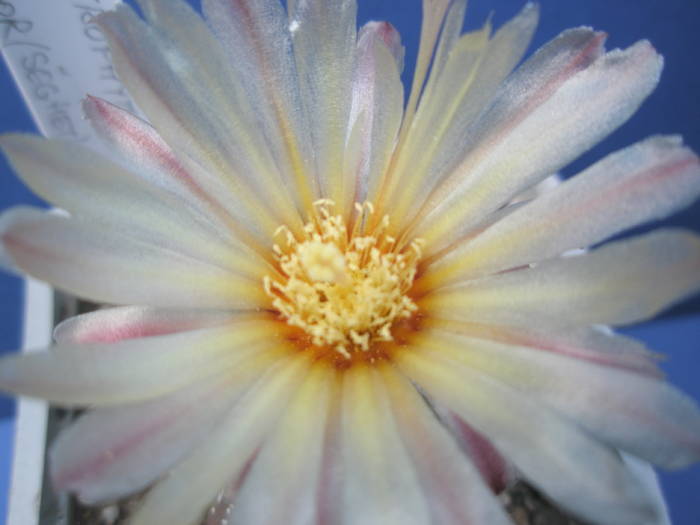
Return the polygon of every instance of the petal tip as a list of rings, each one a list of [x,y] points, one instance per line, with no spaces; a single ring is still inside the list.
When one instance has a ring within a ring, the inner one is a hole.
[[[520,12],[520,16],[526,16],[531,17],[531,16],[539,18],[541,8],[539,2],[535,1],[528,1],[525,5]]]

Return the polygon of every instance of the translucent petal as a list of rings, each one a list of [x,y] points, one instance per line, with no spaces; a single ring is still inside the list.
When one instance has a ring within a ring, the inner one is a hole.
[[[463,454],[450,434],[439,422],[415,388],[393,368],[382,366],[381,371],[392,406],[392,413],[397,425],[400,437],[412,460],[431,515],[432,523],[444,525],[511,525],[500,503],[481,478],[479,472],[468,457]]]
[[[557,410],[565,417],[570,418],[603,441],[666,468],[676,468],[686,466],[700,459],[700,412],[694,402],[661,380],[633,373],[530,348],[458,335],[437,332],[426,336],[435,355],[440,354],[486,374],[521,391],[529,397]]]
[[[497,494],[501,492],[512,482],[516,480],[515,470],[510,464],[485,437],[474,429],[454,412],[446,409],[431,399],[430,403],[444,425],[450,432],[460,447],[478,469],[485,483]]]
[[[289,12],[289,21],[297,70],[299,77],[301,101],[305,101],[315,160],[315,171],[319,176],[322,196],[327,197],[338,203],[344,202],[344,198],[354,190],[354,180],[343,176],[343,171],[338,169],[343,163],[345,141],[352,100],[352,81],[354,66],[356,38],[356,20],[357,6],[355,0],[300,0],[293,3]]]
[[[293,190],[298,210],[308,210],[315,199],[320,197],[319,183],[320,174],[315,173],[309,118],[300,91],[300,78],[297,69],[288,21],[284,9],[278,0],[203,0],[202,7],[206,21],[221,44],[249,105],[252,113],[256,118],[255,124],[263,135],[277,170],[282,176],[283,182]]]
[[[253,386],[224,418],[203,445],[199,447],[150,491],[131,519],[131,525],[151,525],[155,524],[190,525],[198,523],[207,507],[226,483],[239,478],[287,406],[290,399],[304,382],[310,363],[303,355],[295,354],[286,359],[281,359]]]
[[[418,223],[412,234],[422,237],[437,250],[450,237],[455,228],[463,229],[508,202],[520,191],[554,173],[599,141],[629,118],[657,84],[663,61],[648,42],[642,41],[623,51],[616,50],[599,57],[603,37],[586,29],[569,30],[541,49],[512,75],[500,88],[488,110],[481,115],[469,129],[463,145],[466,154],[460,165],[449,174],[430,195],[414,223]]]
[[[396,61],[396,56],[387,45],[387,41],[395,47],[400,45],[399,33],[388,23],[370,22],[361,29],[358,38],[356,63],[353,83],[349,141],[357,140],[357,146],[348,143],[345,161],[346,173],[354,182],[344,201],[347,209],[354,204],[374,199],[381,178],[389,163],[401,122],[403,111],[403,90]]]
[[[448,0],[422,0],[422,20],[418,54],[416,60],[409,98],[406,107],[406,114],[402,134],[410,128],[419,101],[423,91],[432,59],[436,51],[440,33],[444,24],[445,16],[449,13],[452,2]]]
[[[99,98],[88,96],[83,103],[83,109],[87,118],[98,135],[113,153],[116,161],[127,167],[133,174],[145,179],[157,188],[175,196],[192,212],[198,214],[197,219],[206,221],[227,238],[235,231],[243,241],[251,234],[242,222],[235,222],[221,197],[227,194],[230,190],[225,181],[201,168],[192,161],[187,162],[188,168],[151,125],[126,111]]]
[[[543,260],[563,253],[568,250],[587,247],[640,223],[662,218],[675,211],[692,203],[700,194],[700,162],[693,152],[683,147],[679,137],[653,137],[607,157],[553,190],[542,195],[492,226],[472,241],[460,245],[432,270],[443,273],[450,280],[471,278]]]
[[[334,368],[324,363],[317,363],[310,371],[276,427],[271,432],[246,476],[237,498],[233,500],[234,510],[231,523],[238,524],[276,525],[282,523],[290,525],[304,525],[318,522],[318,506],[325,436],[331,402],[336,395],[338,377]]]
[[[242,244],[229,236],[224,238],[196,209],[155,187],[146,180],[99,155],[75,143],[64,141],[49,141],[37,136],[13,134],[3,136],[0,145],[25,183],[38,195],[75,216],[102,227],[105,234],[115,231],[141,241],[178,252],[256,279],[260,279],[260,266],[264,263]]]
[[[165,473],[194,448],[207,438],[226,412],[253,381],[257,379],[276,357],[268,352],[267,358],[256,355],[238,364],[235,373],[226,373],[184,389],[165,397],[146,402],[90,411],[58,436],[50,449],[51,475],[55,488],[76,493],[82,502],[91,503],[120,498],[143,489]]]
[[[493,97],[501,83],[523,57],[537,24],[539,10],[536,4],[528,3],[518,15],[492,35],[490,21],[480,30],[462,35],[446,58],[443,68],[431,73],[431,79],[422,98],[412,127],[401,150],[395,166],[396,180],[390,200],[393,212],[399,215],[413,216],[425,198],[449,169],[454,168],[456,162],[462,159],[465,153],[464,146],[467,130]]]
[[[521,319],[513,319],[513,323],[506,325],[441,319],[433,318],[426,320],[426,325],[442,331],[514,345],[521,346],[570,357],[597,364],[618,368],[658,378],[663,377],[663,373],[657,365],[658,355],[650,351],[641,343],[597,326],[579,326],[539,319],[536,325],[530,323],[525,311]]]
[[[651,317],[663,309],[700,290],[700,237],[681,230],[659,230],[652,233],[626,240],[610,243],[596,250],[582,255],[545,261],[532,268],[521,269],[464,283],[439,290],[421,300],[421,306],[430,312],[444,318],[501,324],[536,325],[541,321],[575,325],[605,324],[618,325],[630,323]]]
[[[360,523],[368,525],[423,525],[430,522],[430,513],[412,460],[401,440],[400,431],[393,419],[389,396],[385,386],[374,367],[359,365],[346,370],[343,375],[341,450],[343,477],[341,481],[342,494],[336,510],[337,516],[333,524],[354,525]]]
[[[467,0],[454,0],[448,8],[443,25],[441,29],[431,66],[429,75],[421,99],[421,103],[427,95],[431,88],[431,84],[440,76],[447,60],[455,45],[460,37],[465,16],[467,4]]]
[[[150,399],[170,393],[203,379],[233,369],[240,362],[270,345],[269,335],[276,325],[263,321],[251,321],[221,327],[103,344],[56,345],[47,351],[3,357],[0,361],[0,388],[17,394],[43,398],[61,405],[111,405]]]
[[[160,2],[149,2],[146,11],[159,26],[153,28],[141,20],[125,5],[119,5],[115,10],[101,14],[96,19],[109,43],[115,70],[159,134],[171,147],[185,167],[235,220],[241,222],[258,237],[269,235],[281,223],[289,221],[292,228],[299,219],[290,195],[277,177],[278,172],[267,156],[255,153],[264,151],[255,141],[264,140],[254,135],[258,127],[246,112],[248,97],[244,99],[220,48],[201,20],[185,2],[168,2],[170,17],[162,17],[163,7]],[[173,39],[171,18],[186,20],[191,33],[176,32],[181,38]],[[260,181],[267,181],[264,192],[256,184]],[[259,205],[264,201],[274,201],[274,205],[267,207]]]
[[[30,274],[76,295],[100,302],[122,304],[139,304],[166,307],[253,309],[268,303],[259,281],[243,278],[232,271],[197,260],[168,248],[148,244],[117,232],[106,231],[98,224],[69,218],[31,208],[15,208],[5,213],[0,219],[0,238],[4,249],[15,265]]]
[[[456,413],[471,425],[489,438],[499,451],[515,464],[523,476],[561,506],[587,521],[618,525],[628,525],[632,523],[646,523],[655,518],[658,509],[655,501],[640,488],[639,480],[632,474],[616,452],[594,440],[572,423],[525,396],[520,392],[448,357],[452,349],[446,348],[444,354],[419,350],[398,353],[396,359],[400,368],[434,399]]]
[[[63,321],[55,328],[53,336],[58,344],[94,343],[109,343],[123,340],[154,336],[212,327],[230,323],[242,317],[249,317],[255,314],[215,310],[169,309],[138,306],[125,306],[123,307],[107,308],[79,315]]]

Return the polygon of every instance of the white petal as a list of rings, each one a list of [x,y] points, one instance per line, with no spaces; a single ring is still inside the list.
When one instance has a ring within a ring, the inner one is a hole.
[[[277,326],[264,321],[251,321],[246,323],[235,323],[228,326],[104,344],[59,345],[43,352],[8,356],[0,359],[0,388],[22,395],[43,398],[62,405],[111,405],[149,399],[170,393],[202,379],[228,372],[238,364],[251,356],[265,358],[265,348],[269,348],[270,333]]]
[[[465,454],[469,457],[477,468],[483,480],[491,489],[494,493],[499,494],[516,479],[515,470],[512,466],[495,448],[491,442],[452,411],[446,409],[431,399],[429,403],[438,415],[440,420],[449,431]]]
[[[141,403],[90,411],[69,428],[63,431],[52,445],[50,455],[52,480],[56,489],[76,493],[80,500],[89,504],[123,497],[141,490],[161,476],[204,440],[249,384],[256,379],[271,362],[258,359],[239,364],[235,374],[226,374],[182,390],[166,397]]]
[[[341,204],[347,194],[354,192],[354,180],[346,178],[338,166],[342,167],[346,133],[352,100],[352,81],[355,54],[357,5],[355,0],[300,0],[292,4],[289,13],[289,21],[300,86],[300,98],[305,102],[315,161],[315,169],[321,185],[321,195]]]
[[[252,187],[261,189],[260,193],[269,210],[251,209],[256,215],[266,212],[278,218],[278,224],[287,224],[291,227],[299,225],[298,209],[302,196],[296,193],[295,183],[285,177],[287,167],[279,163],[270,155],[271,145],[265,133],[266,127],[260,127],[261,113],[256,110],[256,105],[261,99],[259,92],[246,90],[246,79],[235,71],[239,64],[230,62],[223,48],[194,9],[181,0],[138,0],[148,22],[156,28],[166,49],[172,41],[189,61],[192,73],[189,81],[203,88],[198,93],[196,103],[200,106],[211,100],[211,117],[222,130],[223,148],[234,147],[231,151],[235,155],[226,159],[237,167],[236,173]],[[182,60],[172,60],[170,52],[165,57],[182,77]],[[223,206],[227,204],[229,198],[220,200]],[[221,174],[225,178],[231,175],[228,171]]]
[[[260,281],[246,279],[230,271],[189,257],[166,248],[145,243],[119,233],[106,231],[97,224],[72,219],[29,208],[16,208],[3,215],[0,237],[4,249],[16,266],[36,277],[79,296],[106,303],[137,304],[166,307],[254,309],[267,303]]]
[[[648,463],[628,454],[622,454],[623,459],[628,466],[633,475],[636,475],[649,495],[650,500],[656,504],[656,513],[659,519],[650,521],[649,525],[672,525],[669,514],[667,505],[664,498],[657,474],[652,467]]]
[[[562,177],[558,174],[553,174],[533,186],[530,187],[518,194],[510,201],[510,205],[529,202],[539,196],[551,191],[561,185],[563,181]]]
[[[663,372],[659,369],[657,362],[659,357],[637,341],[614,333],[610,330],[604,330],[597,326],[577,326],[566,323],[552,323],[540,318],[535,326],[524,312],[522,319],[515,319],[513,324],[504,325],[463,321],[457,321],[434,318],[427,320],[425,325],[442,331],[514,345],[528,347],[540,351],[553,353],[605,366],[618,368],[657,378],[663,377]]]
[[[391,23],[384,21],[369,21],[359,29],[357,37],[357,51],[363,52],[366,44],[379,37],[389,51],[396,64],[396,68],[399,72],[399,74],[403,71],[405,55],[405,48],[401,41],[401,37],[397,29]],[[355,65],[358,65],[356,60]]]
[[[444,23],[439,36],[430,69],[430,73],[425,86],[420,102],[421,105],[430,91],[433,83],[439,78],[448,59],[460,37],[464,23],[467,4],[467,0],[454,0],[448,8],[445,17]]]
[[[401,150],[395,169],[395,184],[391,198],[391,212],[400,216],[413,216],[425,198],[440,180],[464,155],[465,136],[469,127],[489,103],[501,83],[523,57],[537,25],[539,10],[536,4],[528,3],[519,14],[491,36],[491,26],[489,21],[481,30],[463,35],[453,47],[439,75],[426,86],[414,123]]]
[[[700,412],[692,401],[662,380],[641,376],[631,372],[586,362],[530,348],[470,337],[440,334],[436,332],[435,353],[446,352],[445,347],[450,348],[450,357],[455,360],[520,390],[529,397],[557,410],[565,417],[570,417],[600,440],[667,468],[682,467],[700,459]]]
[[[25,183],[38,195],[78,217],[100,226],[107,232],[115,230],[139,240],[180,252],[189,256],[251,276],[259,275],[255,268],[256,258],[259,266],[263,262],[241,243],[230,237],[224,237],[193,208],[153,186],[147,181],[107,159],[75,143],[64,141],[49,141],[37,136],[15,134],[2,136],[0,145]]]
[[[245,221],[234,222],[225,196],[231,191],[224,178],[213,176],[190,160],[186,164],[178,158],[177,153],[170,148],[152,126],[130,113],[99,98],[88,96],[83,103],[83,109],[94,130],[104,141],[119,163],[126,166],[133,174],[145,179],[151,184],[161,190],[174,195],[181,200],[188,210],[199,215],[197,219],[206,221],[227,238],[235,231],[243,241],[252,234],[247,228]],[[263,220],[266,216],[264,210],[259,215]]]
[[[342,464],[341,499],[337,504],[337,519],[331,523],[346,525],[424,525],[430,522],[430,515],[413,462],[401,440],[399,429],[393,419],[390,403],[386,387],[374,368],[360,364],[344,371],[343,384],[341,443]]]
[[[498,324],[509,323],[537,325],[540,320],[576,325],[605,324],[620,325],[642,320],[651,317],[668,306],[700,290],[700,237],[681,230],[660,230],[649,234],[609,244],[583,255],[546,261],[534,267],[505,273],[446,288],[426,297],[421,302],[422,307],[445,318],[479,321]]]
[[[525,188],[556,172],[610,133],[629,118],[657,84],[663,61],[648,42],[642,41],[623,51],[615,50],[596,59],[601,51],[602,36],[585,29],[569,30],[540,50],[510,77],[502,86],[489,109],[469,129],[463,147],[467,153],[460,165],[430,194],[419,216],[425,216],[413,233],[434,244],[436,249],[457,228],[463,229],[504,204]]]
[[[450,8],[453,2],[449,0],[422,0],[422,23],[419,44],[418,55],[416,59],[410,94],[406,106],[406,114],[402,131],[402,135],[410,128],[426,81],[428,71],[438,43],[439,35],[443,26],[446,15],[450,12]]]
[[[470,278],[500,271],[553,257],[572,249],[586,247],[640,223],[662,218],[694,201],[700,194],[700,163],[692,151],[682,146],[679,137],[654,137],[607,157],[555,189],[542,195],[492,226],[472,241],[462,244],[433,270],[448,274],[452,268],[451,280]]]
[[[299,220],[292,197],[280,181],[277,168],[264,153],[264,138],[258,136],[255,116],[222,51],[197,14],[181,0],[166,2],[151,0],[144,3],[144,10],[156,27],[147,26],[125,3],[95,18],[109,42],[115,70],[159,134],[171,147],[188,171],[229,214],[259,236],[271,233],[280,224]],[[261,206],[262,201],[271,202],[270,206]]]
[[[294,355],[288,359],[281,360],[273,367],[249,390],[200,447],[170,472],[170,474],[154,487],[131,518],[130,525],[152,525],[157,524],[180,525],[192,525],[198,523],[207,507],[226,483],[238,479],[288,404],[289,400],[303,383],[310,365],[309,360],[299,355]]]
[[[246,477],[238,495],[233,502],[234,511],[231,522],[237,524],[277,525],[281,523],[288,525],[304,525],[318,522],[318,505],[326,430],[331,403],[336,395],[337,374],[334,367],[321,362],[308,372],[303,384],[287,408],[281,420],[263,445]]]
[[[88,95],[83,102],[83,108],[85,115],[98,135],[116,155],[119,159],[133,167],[134,174],[144,178],[166,191],[174,193],[186,199],[190,205],[204,209],[210,203],[212,196],[207,194],[186,170],[173,151],[151,125],[125,110],[102,99]]]
[[[423,114],[423,132],[428,132],[434,126],[439,126],[438,144],[442,144],[446,142],[453,146],[458,136],[463,138],[464,130],[483,109],[492,97],[500,84],[519,62],[527,49],[538,22],[539,8],[535,3],[527,3],[518,14],[491,36],[490,21],[479,31],[462,35],[454,45],[446,59],[443,69],[435,80],[434,92],[427,89],[418,112]],[[452,151],[453,156],[458,151]],[[417,125],[419,117],[417,113]]]
[[[390,24],[378,22],[370,22],[361,29],[358,42],[355,73],[353,82],[349,145],[346,151],[345,165],[346,172],[354,182],[354,187],[347,192],[348,195],[344,202],[346,207],[372,199],[376,194],[381,177],[389,163],[401,122],[403,111],[403,88],[400,78],[395,55],[390,52],[387,42],[400,45],[398,33]],[[352,140],[357,140],[357,146],[352,147]]]
[[[315,199],[319,197],[319,176],[314,170],[309,122],[300,92],[300,84],[286,12],[278,0],[203,0],[202,9],[208,24],[221,44],[252,113],[256,119],[254,123],[264,137],[278,173],[282,174],[283,182],[293,190],[298,208],[308,210]]]
[[[519,392],[447,357],[454,353],[455,349],[443,347],[444,353],[418,351],[397,353],[398,365],[405,373],[431,396],[464,419],[489,438],[502,454],[509,458],[531,483],[564,508],[588,521],[617,525],[628,525],[632,523],[646,523],[655,517],[656,505],[640,487],[637,478],[631,474],[616,452],[596,442],[573,424],[555,414]]]
[[[399,434],[411,458],[431,514],[432,523],[443,525],[511,525],[500,503],[486,485],[471,460],[460,451],[454,440],[429,409],[424,400],[407,380],[399,375],[394,368],[382,367],[382,377],[392,404],[392,412],[397,424]]]
[[[94,343],[109,343],[123,340],[167,334],[212,327],[232,322],[238,317],[249,315],[232,312],[213,310],[163,309],[138,306],[127,306],[123,307],[108,308],[75,316],[60,323],[54,330],[53,338],[59,344]]]

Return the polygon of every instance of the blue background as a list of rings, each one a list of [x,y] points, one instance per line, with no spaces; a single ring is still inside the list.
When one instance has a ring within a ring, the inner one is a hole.
[[[600,145],[584,155],[564,171],[565,175],[574,174],[603,155],[655,133],[680,133],[695,151],[700,151],[700,73],[698,69],[700,45],[700,0],[541,0],[541,21],[531,51],[567,28],[586,24],[609,33],[608,48],[625,47],[642,38],[649,39],[666,59],[665,70],[659,87],[634,117]],[[669,357],[664,366],[671,381],[696,399],[700,399],[700,298],[696,297],[666,312],[659,320],[625,330]],[[409,84],[418,41],[420,16],[420,0],[360,0],[359,23],[370,19],[389,20],[400,30],[407,49],[404,83]],[[680,472],[660,474],[675,525],[696,525],[700,523],[700,504],[696,501],[700,482],[700,466]],[[21,284],[18,279],[0,274],[0,354],[19,347],[22,306]],[[0,131],[31,131],[35,129],[7,71],[2,63],[0,69]],[[10,399],[0,397],[0,525],[4,523],[14,404]],[[519,0],[470,0],[465,29],[472,29],[481,25],[490,12],[494,12],[494,22],[497,27],[516,13],[525,2]],[[0,159],[0,210],[19,203],[37,203],[36,199],[12,175],[4,159]],[[667,220],[663,224],[688,227],[700,233],[700,202]]]

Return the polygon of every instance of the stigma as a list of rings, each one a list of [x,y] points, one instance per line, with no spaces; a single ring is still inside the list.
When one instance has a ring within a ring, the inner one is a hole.
[[[409,293],[416,275],[417,265],[421,257],[421,240],[414,240],[399,250],[395,238],[388,234],[390,219],[386,215],[370,229],[368,217],[374,213],[372,203],[356,204],[353,224],[349,228],[342,216],[333,213],[334,203],[326,198],[316,202],[310,220],[304,226],[302,234],[294,235],[285,225],[278,228],[275,236],[281,240],[272,246],[279,268],[279,274],[274,277],[266,276],[263,282],[265,291],[272,301],[272,306],[287,323],[304,331],[313,345],[323,349],[331,348],[347,359],[360,352],[370,352],[377,342],[394,340],[392,329],[396,322],[413,316],[418,308]]]

